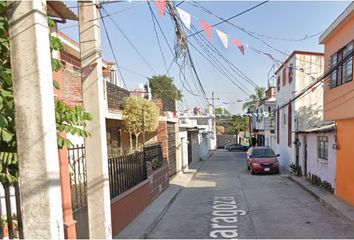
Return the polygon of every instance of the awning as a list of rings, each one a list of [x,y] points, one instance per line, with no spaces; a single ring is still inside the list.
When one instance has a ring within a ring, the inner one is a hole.
[[[306,130],[301,130],[295,131],[293,132],[303,134],[316,133],[320,133],[331,132],[335,130],[335,124],[333,123],[334,124],[325,125],[320,127],[308,129]]]
[[[61,1],[47,1],[47,15],[51,17],[59,18],[60,20],[64,22],[67,20],[73,20],[78,21],[78,18],[75,13],[68,8],[63,1],[59,0]]]

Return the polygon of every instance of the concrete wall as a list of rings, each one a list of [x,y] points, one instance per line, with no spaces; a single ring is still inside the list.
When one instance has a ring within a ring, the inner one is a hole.
[[[151,197],[150,192],[150,185],[149,180],[146,180],[116,198],[112,199],[111,204],[112,228],[112,235],[115,236],[122,230],[137,216],[150,204]]]
[[[179,158],[181,166],[181,170],[184,170],[188,168],[188,145],[187,140],[188,142],[187,135],[187,131],[181,131],[181,129],[178,133],[179,139],[180,139],[179,154]]]
[[[150,195],[151,201],[153,200],[161,194],[169,185],[169,169],[168,165],[164,165],[159,169],[155,170],[151,176],[149,176],[150,186]]]
[[[321,178],[321,180],[329,182],[332,186],[332,188],[335,188],[336,182],[336,150],[332,148],[335,143],[335,137],[334,133],[314,133],[312,134],[306,134],[307,138],[307,174],[313,174]],[[318,158],[318,136],[327,136],[329,141],[328,142],[328,160],[325,160]],[[299,162],[303,172],[305,168],[305,151],[304,134],[299,134],[299,140],[301,144],[300,147],[299,158]]]
[[[354,118],[346,120],[341,120],[337,121],[337,136],[339,147],[337,151],[337,164],[336,175],[337,177],[336,182],[336,194],[341,198],[347,202],[354,206],[354,160],[354,147],[353,143],[354,135]]]
[[[279,120],[279,144],[276,145],[276,152],[280,154],[279,160],[282,167],[288,167],[290,163],[295,163],[295,148],[294,144],[295,138],[294,130],[305,130],[322,124],[322,114],[323,90],[322,85],[313,89],[307,94],[291,104],[291,134],[291,145],[288,144],[289,121],[288,117],[289,109],[288,111],[289,105],[286,106],[280,109]],[[276,109],[286,104],[297,94],[298,94],[307,86],[323,73],[323,56],[318,53],[295,53],[286,62],[286,64],[279,68],[276,74],[276,78],[280,77],[280,87],[277,92]],[[292,63],[293,69],[293,78],[291,82],[289,82],[289,67]],[[285,82],[284,80],[283,69],[285,69]]]
[[[324,97],[324,115],[326,120],[333,120],[350,118],[354,118],[354,111],[348,111],[354,104],[354,81],[352,81],[331,89],[327,85]],[[325,70],[329,69],[330,63],[330,57],[336,52],[347,44],[354,39],[354,18],[352,13],[350,18],[344,23],[343,22],[339,28],[328,37],[324,43],[325,51]],[[338,96],[343,96],[339,98]]]

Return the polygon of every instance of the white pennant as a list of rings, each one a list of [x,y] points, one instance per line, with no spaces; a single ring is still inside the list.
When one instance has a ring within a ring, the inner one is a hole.
[[[177,7],[178,8],[176,8],[182,21],[187,28],[190,29],[191,21],[191,15],[185,11]]]
[[[219,31],[217,28],[216,31],[219,37],[222,42],[222,43],[226,49],[228,46],[228,38],[227,34],[223,33],[225,32]]]

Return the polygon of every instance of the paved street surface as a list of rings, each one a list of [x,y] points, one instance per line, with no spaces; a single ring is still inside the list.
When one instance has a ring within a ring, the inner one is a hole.
[[[225,237],[240,238],[354,238],[354,227],[328,209],[308,193],[285,177],[277,175],[250,175],[246,168],[245,153],[235,152],[217,151],[203,166],[187,187],[183,189],[162,219],[147,238],[221,238]]]

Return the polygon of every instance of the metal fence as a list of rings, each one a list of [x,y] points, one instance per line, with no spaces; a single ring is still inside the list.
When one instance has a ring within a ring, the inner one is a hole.
[[[144,158],[144,152],[135,152],[135,153],[124,155],[112,157],[108,158],[109,164],[109,173],[110,189],[111,199],[119,195],[145,180],[147,177],[146,164]]]
[[[68,153],[70,178],[72,205],[73,211],[83,207],[87,206],[87,185],[85,151],[85,145],[77,145],[68,149]]]
[[[15,182],[11,187],[9,184],[2,184],[3,188],[3,193],[1,197],[1,206],[4,199],[5,205],[5,213],[1,217],[1,227],[2,231],[1,238],[16,239],[21,238],[19,239],[24,239],[23,232],[22,217],[21,213],[20,200],[19,183]]]
[[[156,170],[160,168],[162,166],[163,160],[162,145],[160,144],[156,144],[152,145],[146,146],[144,148],[144,157],[146,162],[150,162],[151,164],[152,170]]]

